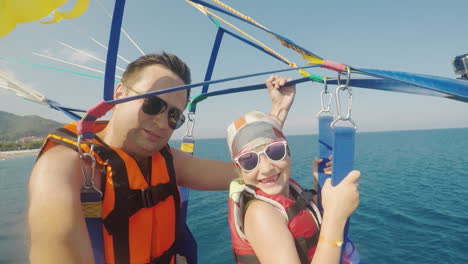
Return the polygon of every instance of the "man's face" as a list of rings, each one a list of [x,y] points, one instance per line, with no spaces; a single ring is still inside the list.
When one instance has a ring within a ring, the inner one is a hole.
[[[187,99],[185,90],[178,91],[159,95],[157,96],[165,101],[168,107],[164,112],[154,115],[150,115],[143,112],[142,107],[145,99],[139,99],[116,105],[113,118],[117,124],[118,128],[114,133],[123,133],[115,136],[120,137],[121,144],[120,148],[137,157],[145,157],[150,156],[162,149],[166,145],[174,130],[168,125],[168,111],[173,108],[183,111],[186,105]],[[162,90],[183,85],[185,84],[177,75],[160,65],[152,65],[144,68],[139,74],[138,79],[134,85],[130,88],[141,94],[153,91]],[[122,96],[133,96],[137,94],[124,86],[119,88],[125,90]]]

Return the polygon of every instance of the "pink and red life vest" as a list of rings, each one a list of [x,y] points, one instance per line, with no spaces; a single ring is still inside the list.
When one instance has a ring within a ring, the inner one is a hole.
[[[244,231],[244,219],[247,202],[254,200],[261,200],[273,205],[281,211],[288,220],[288,226],[295,240],[297,250],[302,263],[310,263],[315,252],[319,235],[321,223],[321,214],[318,207],[311,201],[316,192],[312,190],[303,190],[298,183],[290,178],[289,185],[291,199],[281,195],[270,195],[265,193],[260,189],[253,186],[243,184],[240,180],[235,180],[231,182],[229,198],[229,222],[235,261],[239,264],[253,264],[260,263],[254,251],[247,240]]]

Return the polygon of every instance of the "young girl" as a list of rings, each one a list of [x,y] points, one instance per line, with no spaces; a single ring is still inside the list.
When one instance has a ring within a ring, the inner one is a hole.
[[[258,263],[266,264],[270,263],[301,264],[308,263],[337,264],[340,260],[345,225],[348,218],[358,206],[359,196],[357,181],[361,173],[353,170],[338,186],[332,187],[329,178],[324,184],[321,194],[323,213],[316,207],[317,193],[312,190],[303,190],[300,185],[291,178],[291,158],[288,143],[278,122],[262,112],[254,111],[234,121],[227,129],[227,140],[232,160],[239,169],[240,178],[231,183],[229,205],[229,220],[234,256],[237,263],[251,264]],[[314,166],[315,174],[318,160],[316,158]]]

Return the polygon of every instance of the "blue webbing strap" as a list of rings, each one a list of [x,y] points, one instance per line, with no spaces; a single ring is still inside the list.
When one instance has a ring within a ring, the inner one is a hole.
[[[258,50],[263,52],[285,63],[283,60],[282,60],[277,56],[271,53],[266,51],[263,47],[241,36],[226,29],[223,30],[229,35],[249,45],[258,49]]]
[[[318,132],[319,130],[318,136],[319,158],[324,160],[319,164],[318,170],[319,174],[318,181],[318,193],[321,194],[321,190],[323,186],[325,181],[329,176],[324,173],[323,171],[326,166],[326,164],[329,160],[329,157],[332,153],[333,138],[332,131],[330,125],[333,120],[333,116],[327,115],[323,115],[318,118],[319,123],[318,126]],[[320,208],[322,208],[321,203],[321,196],[319,195],[319,199],[318,204]]]
[[[223,95],[233,93],[243,92],[247,91],[263,89],[266,88],[265,83],[261,83],[263,84],[250,85],[241,87],[231,88],[206,93],[206,96],[212,96]],[[302,78],[286,82],[285,85],[286,86],[294,85],[300,83],[310,81],[310,77],[305,77],[303,78]]]
[[[230,12],[223,9],[214,5],[201,0],[189,0],[193,2],[204,6],[220,12],[247,23],[254,26],[283,40],[284,41],[289,43],[306,52],[320,59],[322,59],[321,57],[296,44],[290,40],[278,34],[277,34],[270,30],[259,26],[249,21],[235,15]]]
[[[115,73],[116,61],[118,49],[124,8],[125,6],[125,0],[116,0],[112,21],[107,55],[105,76],[104,83],[104,100],[111,100],[113,97],[113,93],[115,81]],[[103,264],[105,263],[103,246],[104,248],[102,225],[102,221],[100,217],[98,218],[85,218],[86,223],[93,251],[95,262],[95,264]],[[90,199],[94,202],[97,198],[101,201],[100,195],[96,193],[100,197],[88,196],[90,195],[81,196],[81,199]]]
[[[176,251],[179,255],[184,256],[189,264],[197,264],[197,244],[195,239],[186,222],[187,218],[187,213],[189,197],[189,189],[181,186],[179,186],[179,189],[181,197],[181,206],[178,223],[178,231],[176,243]],[[193,137],[184,136],[182,140],[182,145],[186,144],[193,147],[195,141]],[[182,150],[187,153],[193,155],[193,148],[189,151],[183,148]]]
[[[347,174],[353,170],[354,164],[354,157],[355,135],[355,129],[352,127],[334,127],[334,141],[333,148],[334,152],[333,157],[333,170],[331,183],[334,187],[341,182],[347,175]],[[346,243],[342,247],[340,263],[342,263],[343,255],[346,244],[348,240],[348,235],[349,217],[345,226],[344,233],[344,237],[343,241]]]
[[[197,244],[195,239],[186,222],[189,197],[189,189],[184,187],[179,186],[182,204],[181,206],[178,224],[178,231],[176,245],[176,251],[186,258],[187,262],[191,264],[197,264]],[[208,81],[210,81],[212,76],[218,53],[222,40],[225,31],[221,28],[218,29],[206,72],[202,90],[202,94],[206,93],[209,87]],[[187,135],[183,137],[181,144],[182,151],[191,155],[193,155],[194,145],[195,141],[192,135]],[[191,102],[189,112],[194,115],[196,111],[196,107],[197,103],[192,103]]]
[[[218,53],[224,33],[224,29],[220,27],[217,32],[214,44],[213,45],[212,51],[209,62],[204,81],[206,82],[207,81],[211,80],[212,75],[216,61]],[[203,85],[202,93],[206,93],[209,87],[209,84],[204,84],[206,85]]]
[[[186,222],[189,197],[189,189],[184,187],[179,186],[182,202],[178,224],[178,232],[176,244],[176,251],[186,258],[187,262],[191,264],[197,264],[197,244],[195,239]],[[202,94],[204,94],[208,91],[209,85],[207,82],[211,80],[212,75],[217,57],[224,33],[223,29],[219,26],[207,69],[205,75],[204,83],[202,90]],[[191,134],[183,137],[181,144],[182,151],[191,155],[193,155],[195,140]],[[197,103],[190,103],[190,114],[195,115]]]
[[[295,68],[291,68],[251,74],[246,75],[215,80],[199,83],[189,84],[171,88],[160,90],[138,95],[126,97],[119,99],[108,101],[108,103],[116,104],[147,97],[149,96],[167,93],[181,90],[185,90],[191,88],[201,86],[205,84],[211,84],[224,82],[238,79],[242,79],[256,76],[281,72],[293,71],[294,70],[310,68],[318,67],[320,66],[313,65],[309,66]],[[237,92],[237,89],[241,92],[243,91],[247,91],[251,88],[250,90],[255,90],[259,89],[266,88],[264,82],[263,84],[247,86],[239,88],[225,89],[214,92],[208,93],[206,94],[215,94],[213,95],[227,94]],[[288,84],[296,84],[308,81],[310,81],[310,78],[307,77],[288,82]],[[221,91],[226,91],[224,93]]]
[[[52,108],[56,110],[60,111],[66,115],[71,118],[71,119],[76,121],[81,119],[82,117],[77,114],[70,112],[74,110],[70,110],[64,107],[53,105],[48,105]]]
[[[125,4],[125,0],[116,0],[114,8],[110,33],[106,62],[106,66],[104,82],[104,91],[103,100],[109,101],[113,99],[113,94],[115,82],[115,73],[117,57],[119,45],[122,22]]]
[[[85,220],[87,227],[88,232],[90,239],[93,252],[95,264],[105,264],[104,247],[104,243],[102,227],[102,222],[100,214],[102,212],[98,212],[98,215],[95,215],[95,217],[85,216]],[[81,192],[80,195],[81,203],[101,203],[101,194],[97,192]],[[96,208],[96,210],[102,211],[102,205],[101,208]]]
[[[323,173],[323,169],[327,166],[324,165],[329,161],[329,157],[332,153],[333,138],[332,131],[330,125],[333,120],[333,116],[325,115],[319,117],[319,123],[318,128],[319,132],[318,136],[319,150],[319,158],[324,159],[319,165],[319,187],[322,188],[325,181],[329,176]]]

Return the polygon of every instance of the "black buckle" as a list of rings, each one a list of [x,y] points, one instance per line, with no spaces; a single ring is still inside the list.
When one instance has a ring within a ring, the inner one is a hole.
[[[316,192],[313,190],[304,190],[300,195],[301,198],[305,201],[306,201],[306,205],[309,202],[313,201],[313,198],[315,194],[316,196]]]
[[[143,189],[141,190],[142,202],[142,207],[145,208],[151,208],[153,205],[152,193],[150,188],[146,188],[148,189]]]

